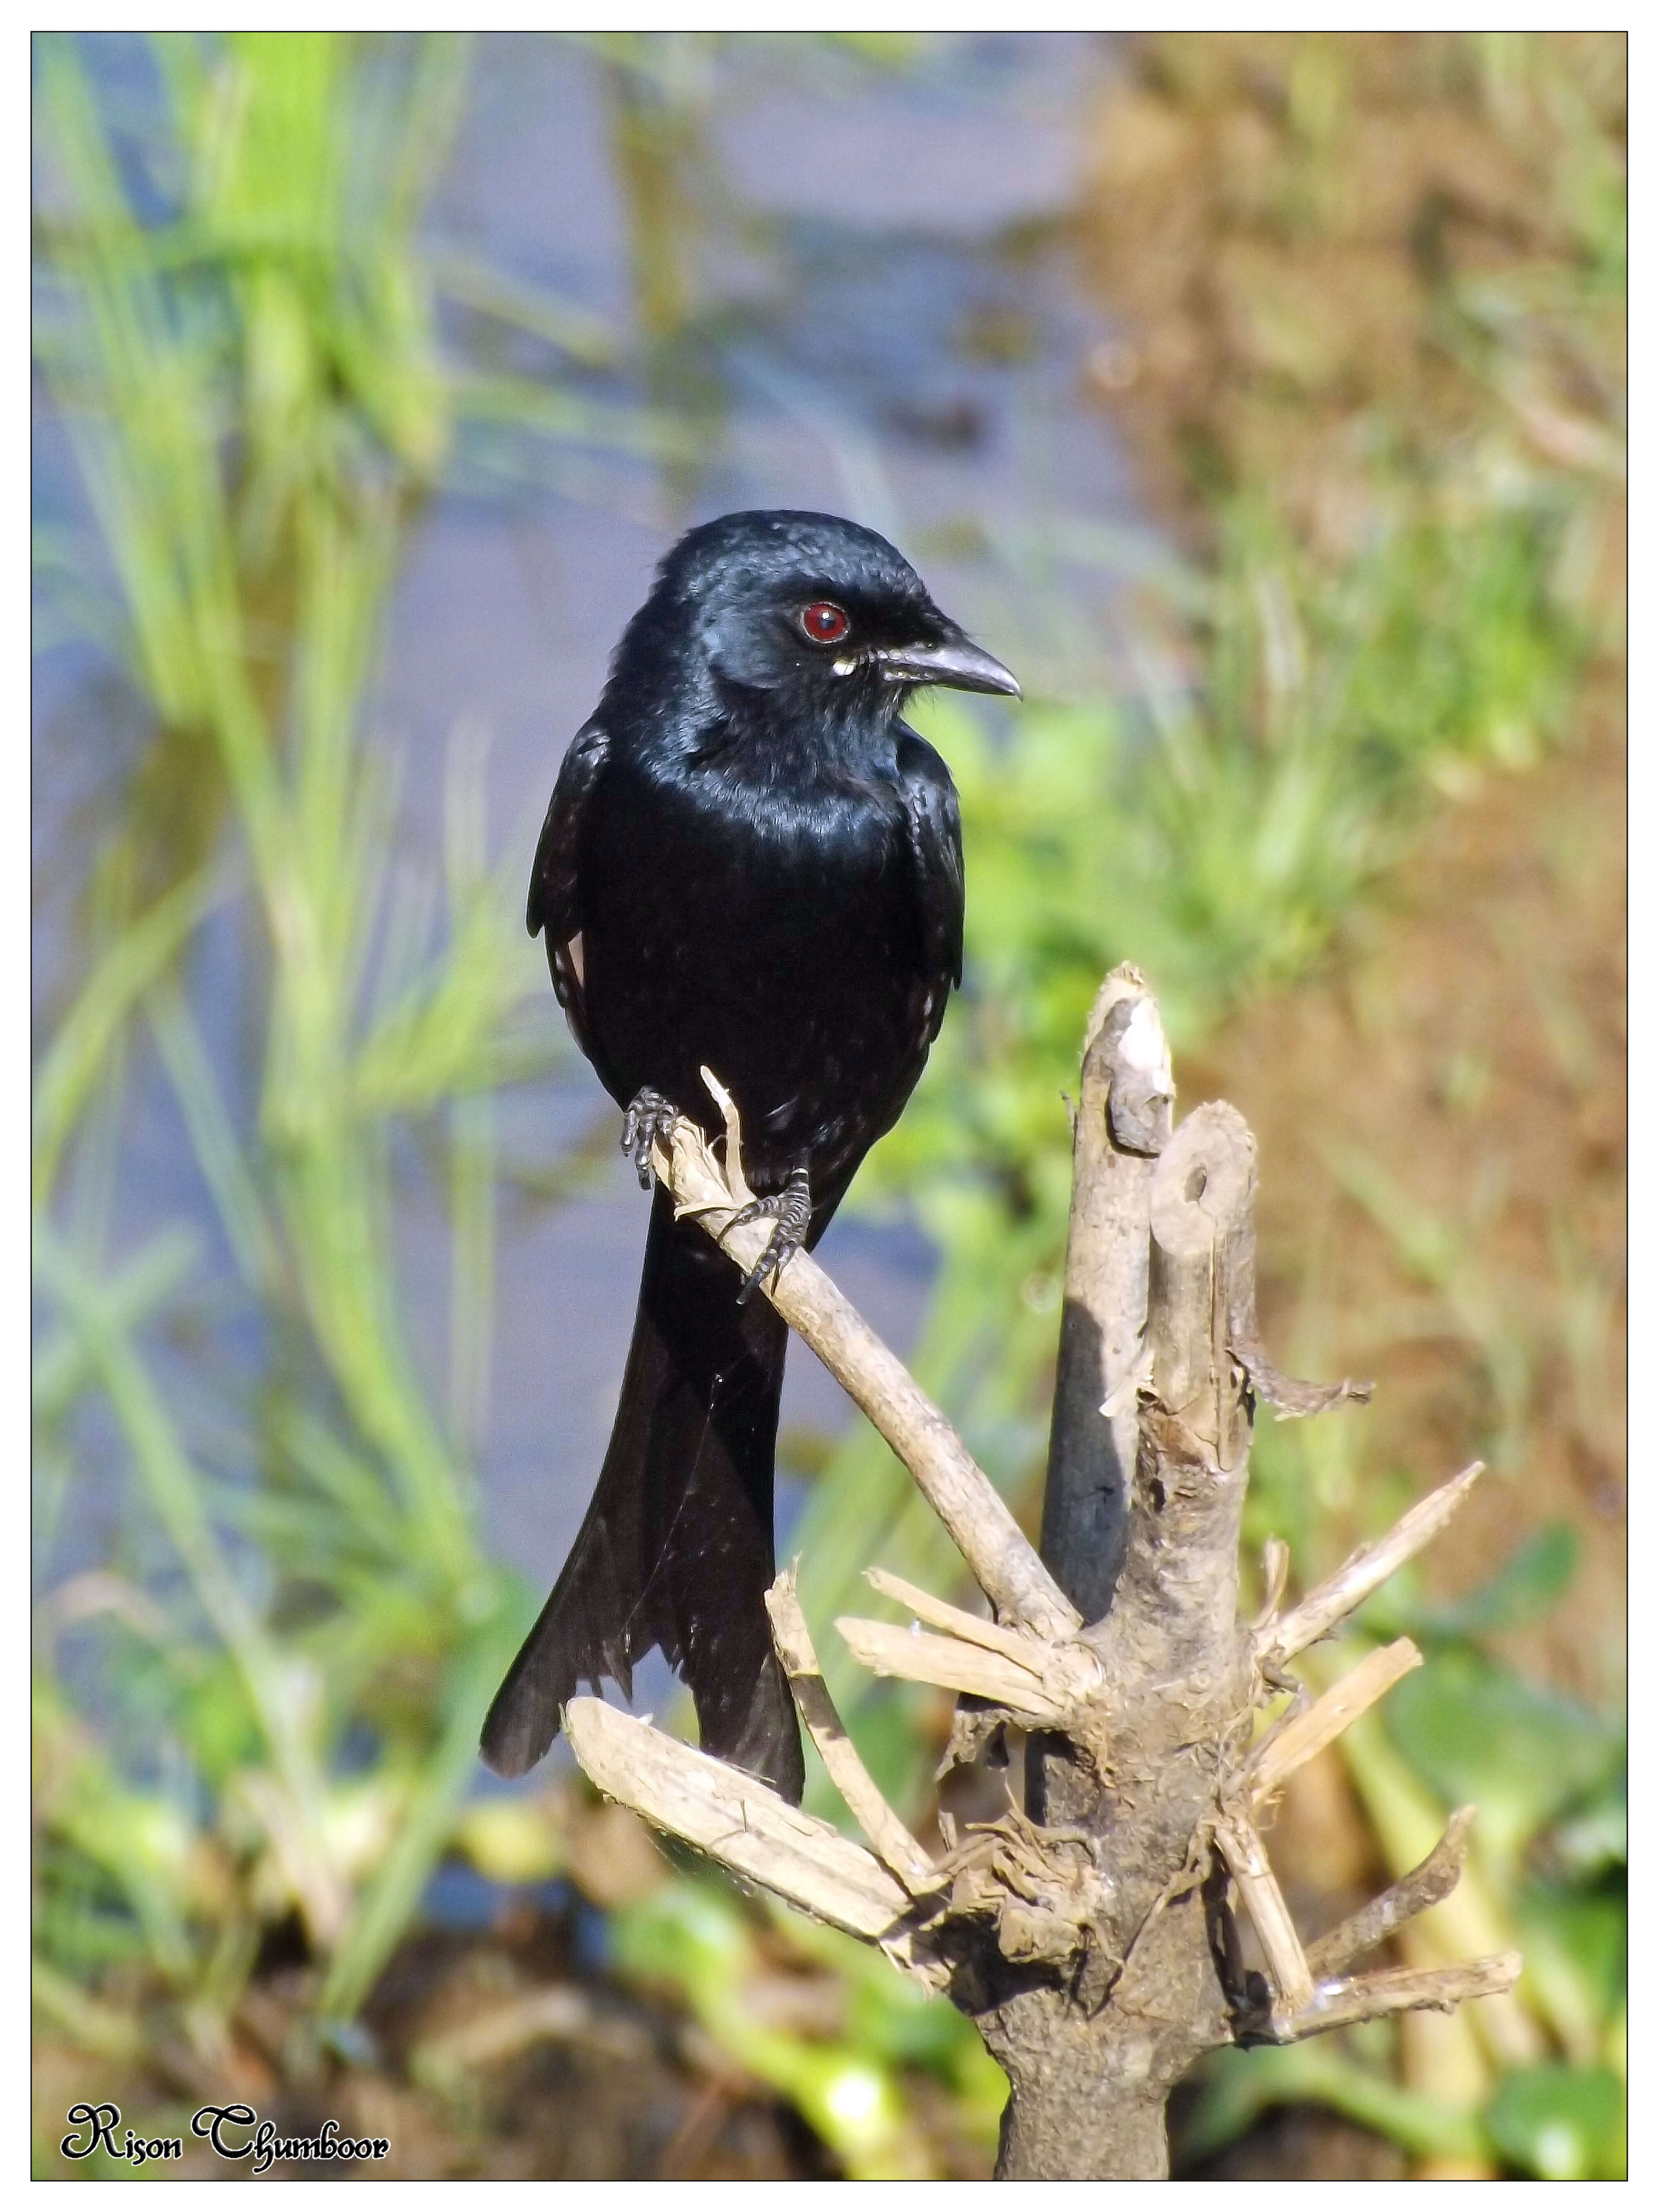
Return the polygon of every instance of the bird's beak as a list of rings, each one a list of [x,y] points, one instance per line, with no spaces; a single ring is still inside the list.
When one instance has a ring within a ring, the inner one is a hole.
[[[896,683],[939,685],[967,690],[1022,697],[1021,686],[1011,672],[997,659],[958,633],[941,642],[882,649],[874,656],[886,680]]]

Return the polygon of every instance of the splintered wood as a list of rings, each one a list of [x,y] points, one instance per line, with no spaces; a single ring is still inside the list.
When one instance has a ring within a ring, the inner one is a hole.
[[[1265,1623],[1255,1637],[1258,1662],[1265,1668],[1278,1667],[1324,1636],[1351,1614],[1402,1565],[1428,1544],[1449,1521],[1484,1469],[1478,1460],[1410,1509],[1390,1532],[1376,1542],[1359,1547],[1339,1570],[1279,1619]]]
[[[1012,1630],[964,1612],[878,1568],[866,1571],[872,1586],[916,1616],[909,1629],[857,1617],[840,1617],[836,1626],[856,1659],[876,1674],[927,1683],[988,1700],[1029,1727],[1056,1727],[1075,1715],[1101,1686],[1104,1676],[1097,1654],[1076,1638],[1054,1644],[1024,1630]],[[917,1623],[924,1620],[949,1632],[944,1635],[923,1634]]]
[[[934,1881],[934,1866],[926,1851],[882,1796],[845,1730],[824,1680],[796,1592],[793,1566],[779,1574],[766,1599],[776,1650],[788,1675],[799,1711],[836,1789],[884,1864],[913,1895]]]
[[[1389,1646],[1373,1650],[1347,1674],[1309,1706],[1281,1723],[1257,1747],[1247,1771],[1252,1802],[1258,1805],[1279,1790],[1292,1773],[1336,1740],[1363,1712],[1385,1695],[1403,1675],[1422,1663],[1422,1654],[1410,1640],[1403,1638]]]
[[[573,1698],[565,1709],[565,1724],[574,1752],[594,1786],[667,1832],[698,1847],[744,1878],[759,1882],[817,1918],[871,1940],[886,1937],[909,1904],[908,1893],[872,1853],[823,1821],[787,1805],[768,1785],[593,1698]]]

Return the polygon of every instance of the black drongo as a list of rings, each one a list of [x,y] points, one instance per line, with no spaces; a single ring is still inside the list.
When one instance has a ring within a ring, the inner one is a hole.
[[[555,986],[574,1036],[626,1116],[623,1137],[645,1182],[651,1137],[675,1109],[716,1134],[720,1125],[699,1072],[707,1066],[730,1088],[741,1114],[747,1177],[774,1224],[768,1267],[819,1238],[867,1149],[896,1121],[921,1073],[962,965],[963,879],[957,794],[943,760],[901,718],[908,695],[928,684],[1018,696],[1015,678],[937,609],[916,573],[885,539],[843,520],[803,512],[735,514],[692,530],[672,549],[621,640],[599,708],[565,754],[536,854],[526,921],[544,936]],[[655,1644],[691,1686],[703,1746],[799,1800],[804,1772],[790,1691],[773,1652],[763,1596],[774,1574],[773,1462],[787,1332],[778,1315],[659,1188],[653,1201],[639,1305],[613,1431],[591,1506],[558,1583],[497,1695],[483,1731],[483,1757],[501,1774],[522,1773],[547,1751],[577,1683],[611,1675],[629,1693],[633,1663]]]

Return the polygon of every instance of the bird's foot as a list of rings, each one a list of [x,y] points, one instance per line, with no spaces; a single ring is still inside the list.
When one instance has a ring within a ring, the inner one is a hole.
[[[794,1167],[782,1192],[750,1200],[736,1212],[727,1224],[728,1230],[757,1219],[769,1218],[774,1222],[773,1234],[763,1253],[748,1274],[738,1300],[744,1304],[763,1277],[770,1272],[775,1287],[784,1263],[803,1245],[811,1220],[811,1200],[807,1170],[803,1164]]]
[[[650,1189],[652,1176],[650,1153],[659,1137],[666,1143],[679,1116],[678,1110],[659,1092],[647,1086],[641,1088],[626,1110],[621,1139],[621,1148],[631,1156],[641,1189]]]

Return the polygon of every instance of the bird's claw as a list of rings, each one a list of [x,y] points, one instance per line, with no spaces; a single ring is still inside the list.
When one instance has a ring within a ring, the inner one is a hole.
[[[652,1147],[659,1137],[666,1142],[678,1117],[678,1109],[659,1092],[647,1086],[640,1090],[626,1110],[621,1139],[621,1148],[631,1156],[641,1189],[650,1189],[652,1176],[650,1157]]]
[[[738,1300],[744,1304],[764,1275],[770,1273],[775,1288],[784,1263],[804,1244],[811,1219],[811,1200],[807,1170],[803,1165],[793,1169],[782,1192],[752,1200],[735,1212],[727,1224],[728,1231],[755,1220],[769,1218],[774,1224],[772,1237],[746,1278]]]

